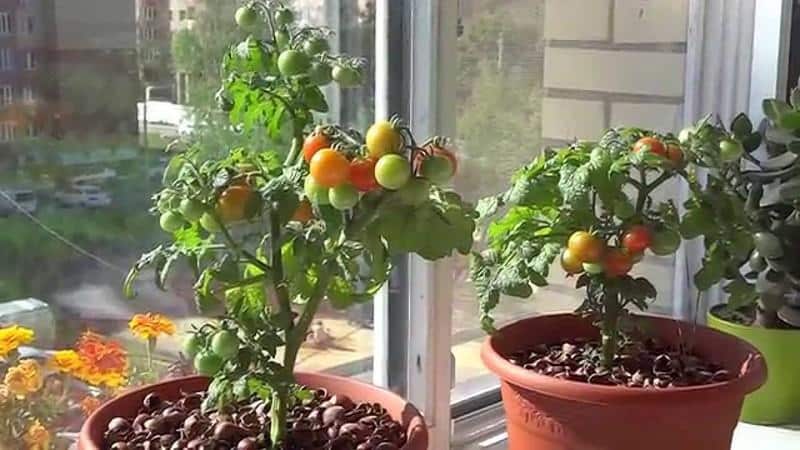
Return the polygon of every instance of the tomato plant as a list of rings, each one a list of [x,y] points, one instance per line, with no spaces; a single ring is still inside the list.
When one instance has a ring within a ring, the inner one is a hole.
[[[292,216],[292,220],[302,223],[306,223],[310,221],[314,216],[313,209],[311,204],[309,200],[306,199],[302,200]]]
[[[217,212],[221,220],[225,222],[232,222],[246,219],[248,206],[254,194],[249,185],[243,184],[237,184],[229,187],[223,191],[218,200],[217,205]]]
[[[574,252],[567,248],[562,251],[561,258],[561,265],[565,272],[569,274],[576,274],[584,271],[584,261],[577,257]]]
[[[303,158],[309,164],[314,155],[319,151],[326,148],[330,148],[331,144],[330,139],[323,133],[315,133],[310,135],[305,139],[302,150]]]
[[[332,80],[332,71],[331,66],[324,62],[315,61],[311,65],[308,70],[308,76],[310,81],[315,85],[320,86],[324,86],[329,84]]]
[[[350,164],[346,157],[341,153],[335,150],[329,148],[320,150],[311,158],[310,165],[310,173],[316,183],[324,187],[331,188],[339,185],[347,181],[350,175]]]
[[[678,232],[670,229],[665,229],[655,233],[649,246],[650,249],[655,255],[664,256],[670,255],[676,252],[681,243],[681,237]]]
[[[194,222],[200,219],[205,212],[205,208],[202,202],[192,199],[182,199],[179,206],[179,211],[183,218],[190,222]]]
[[[220,330],[213,335],[211,342],[211,351],[222,359],[234,358],[239,352],[240,342],[237,336],[229,330]]]
[[[307,54],[312,55],[316,55],[329,51],[329,46],[328,41],[324,38],[320,36],[316,36],[307,40],[303,45],[303,49]]]
[[[286,50],[279,55],[278,60],[278,68],[281,74],[285,76],[295,76],[303,74],[310,68],[311,63],[307,55],[299,50]]]
[[[198,374],[206,376],[215,376],[221,369],[224,363],[223,358],[212,352],[207,350],[203,350],[194,357],[194,366],[198,373]]]
[[[358,190],[353,186],[349,184],[342,184],[330,189],[329,194],[329,203],[335,208],[339,210],[349,210],[356,206],[359,200]]]
[[[192,359],[204,348],[204,343],[201,337],[196,334],[191,334],[182,342],[182,350],[184,355],[188,358]]]
[[[167,232],[172,233],[176,232],[184,227],[186,223],[182,217],[178,213],[171,211],[167,211],[160,216],[159,222],[162,229]]]
[[[366,136],[366,145],[370,156],[376,159],[390,153],[395,153],[399,151],[403,141],[399,132],[395,129],[394,125],[387,121],[380,121],[373,124],[368,130]]]
[[[604,255],[602,263],[603,268],[606,275],[613,278],[620,277],[629,273],[633,266],[633,262],[631,256],[626,252],[620,249],[611,249]]]
[[[238,26],[244,29],[250,29],[258,22],[259,18],[257,10],[251,6],[242,6],[236,10],[235,15],[235,20]]]
[[[375,160],[371,158],[357,158],[350,162],[350,183],[362,192],[368,192],[376,189],[380,187],[375,177]]]
[[[575,231],[569,238],[567,246],[571,253],[581,262],[595,262],[599,261],[603,254],[604,250],[604,243],[599,239],[587,231]]]
[[[407,159],[397,154],[387,154],[379,159],[375,167],[375,177],[379,185],[387,189],[394,190],[400,189],[408,182],[411,177],[411,168]]]
[[[359,85],[361,82],[362,76],[360,72],[357,68],[347,66],[335,65],[332,70],[332,79],[336,81],[341,87],[351,87]]]
[[[682,150],[679,145],[673,144],[669,144],[666,149],[666,156],[674,167],[679,168],[683,168],[686,163],[684,154]]]
[[[653,238],[652,232],[649,227],[642,225],[634,225],[625,233],[622,240],[622,244],[625,249],[632,253],[641,253],[651,245]]]
[[[454,170],[453,166],[448,158],[443,156],[429,156],[422,161],[420,169],[420,175],[438,184],[445,184],[451,179],[454,174]]]

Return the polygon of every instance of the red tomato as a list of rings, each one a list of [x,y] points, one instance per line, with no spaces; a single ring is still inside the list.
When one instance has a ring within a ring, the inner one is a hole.
[[[620,249],[612,249],[605,254],[603,261],[603,268],[607,277],[619,277],[627,274],[632,268],[633,264],[630,256],[624,251]]]
[[[295,211],[293,215],[292,220],[297,221],[302,223],[306,223],[313,218],[313,210],[310,201],[303,199]]]
[[[682,150],[679,146],[674,144],[669,144],[666,149],[666,155],[674,167],[681,168],[685,166],[685,158],[684,154]]]
[[[649,227],[642,225],[633,225],[624,235],[622,241],[623,247],[632,254],[641,253],[651,245],[653,238],[653,234]]]
[[[367,192],[376,189],[380,187],[375,178],[375,167],[376,161],[371,158],[357,158],[350,162],[350,183],[360,191],[363,192]]]
[[[667,157],[667,151],[664,145],[661,141],[654,137],[644,137],[637,141],[634,146],[633,149],[634,152],[638,152],[647,149],[651,152],[663,157]]]
[[[431,145],[430,147],[427,147],[428,153],[426,154],[422,152],[417,152],[413,160],[413,167],[414,173],[418,174],[420,171],[422,163],[428,156],[442,156],[446,158],[450,161],[452,169],[452,176],[456,174],[458,167],[458,160],[454,152],[446,148]]]
[[[350,167],[350,163],[344,155],[330,148],[326,148],[319,151],[313,156],[310,162],[310,173],[315,182],[320,185],[327,188],[335,187],[347,181],[349,177]]]
[[[221,219],[225,222],[231,222],[241,220],[245,218],[248,204],[254,193],[248,184],[236,184],[229,187],[223,191],[218,200],[217,207],[217,211]]]
[[[331,143],[328,137],[321,133],[316,133],[308,136],[304,141],[302,151],[304,160],[309,163],[314,155],[319,151],[325,148],[330,148]]]

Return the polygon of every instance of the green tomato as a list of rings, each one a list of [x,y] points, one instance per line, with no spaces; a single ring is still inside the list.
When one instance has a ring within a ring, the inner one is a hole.
[[[159,212],[163,213],[167,211],[171,208],[172,199],[172,195],[163,195],[159,197],[159,198],[156,204],[157,208]]]
[[[439,185],[447,183],[453,177],[453,168],[452,164],[448,158],[441,156],[429,156],[422,161],[420,171],[420,175]]]
[[[356,206],[359,200],[358,190],[350,184],[344,184],[331,188],[328,193],[329,202],[336,210],[348,210]]]
[[[281,74],[288,77],[304,74],[310,68],[310,60],[306,54],[297,50],[285,50],[278,56],[278,68]]]
[[[313,62],[310,67],[308,71],[308,77],[312,84],[319,86],[323,86],[328,84],[332,81],[331,68],[327,63],[321,62]]]
[[[184,339],[182,347],[183,352],[186,357],[192,359],[203,349],[203,340],[199,335],[195,334],[191,334]]]
[[[691,137],[696,131],[693,127],[686,127],[680,131],[679,136],[678,134],[678,139],[681,144],[687,144],[689,141]]]
[[[303,48],[306,53],[310,55],[316,55],[320,54],[329,50],[329,45],[327,40],[320,36],[316,36],[309,39],[303,44]]]
[[[723,139],[719,144],[720,153],[720,157],[723,162],[729,163],[737,161],[740,158],[744,151],[743,145],[737,140],[733,139]]]
[[[332,78],[342,87],[352,87],[360,85],[362,76],[359,70],[355,68],[347,66],[341,66],[337,65],[332,70]]]
[[[204,207],[203,203],[197,200],[189,199],[183,199],[179,206],[179,210],[183,217],[190,222],[194,222],[200,219],[204,213]]]
[[[235,15],[235,20],[238,26],[243,29],[250,29],[256,24],[259,19],[257,10],[251,6],[242,6],[236,10]]]
[[[613,209],[614,215],[620,219],[625,220],[633,217],[636,211],[634,206],[628,198],[624,197],[616,200],[613,204]]]
[[[751,253],[749,260],[749,265],[752,271],[761,272],[765,270],[768,266],[767,262],[765,258],[761,256],[757,249]]]
[[[211,349],[213,353],[224,359],[229,359],[235,357],[239,351],[240,342],[237,336],[232,331],[222,330],[214,334],[211,341]]]
[[[784,254],[784,250],[781,241],[775,234],[768,232],[759,232],[753,235],[755,247],[762,258],[773,259],[781,258]]]
[[[208,232],[213,233],[221,231],[222,227],[212,214],[207,213],[203,213],[199,218],[199,222],[202,228]]]
[[[589,274],[599,274],[603,272],[604,270],[602,264],[598,263],[590,263],[586,262],[582,264],[582,266],[584,271]]]
[[[183,228],[186,223],[182,217],[178,213],[171,211],[167,211],[161,215],[159,221],[161,228],[165,231],[170,233],[174,233],[179,230]]]
[[[287,47],[290,43],[290,34],[285,30],[280,30],[275,33],[275,42],[278,48],[283,48]]]
[[[274,18],[277,24],[284,26],[291,24],[294,20],[294,15],[292,11],[287,8],[282,8],[275,12]]]
[[[318,205],[326,205],[330,203],[328,188],[319,185],[310,175],[306,177],[304,184],[304,193],[311,203]]]
[[[659,256],[666,256],[675,253],[681,244],[681,237],[679,233],[673,230],[666,229],[655,233],[649,248],[650,248],[651,252]]]
[[[417,206],[428,200],[430,189],[430,184],[428,180],[421,178],[413,178],[397,192],[399,200],[403,203],[412,206]]]
[[[217,374],[222,369],[224,362],[222,358],[216,354],[210,351],[202,351],[196,355],[193,361],[195,368],[200,375],[211,377]]]
[[[411,176],[411,168],[407,159],[401,155],[395,154],[388,154],[381,157],[376,164],[375,169],[375,177],[379,185],[387,189],[393,190],[397,190],[403,187],[409,180]]]

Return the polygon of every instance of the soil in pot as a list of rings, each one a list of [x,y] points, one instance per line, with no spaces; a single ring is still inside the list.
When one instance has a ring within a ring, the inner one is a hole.
[[[113,450],[198,449],[229,450],[253,450],[271,448],[268,435],[261,430],[269,429],[269,405],[263,401],[255,399],[237,404],[226,410],[203,413],[200,407],[206,392],[185,393],[176,401],[163,400],[155,392],[145,396],[135,417],[116,417],[110,421],[104,434],[105,448]],[[399,450],[406,442],[405,430],[402,425],[391,417],[380,404],[357,403],[347,396],[331,394],[323,389],[310,390],[313,397],[302,405],[296,406],[289,412],[286,450]]]
[[[624,345],[610,367],[604,367],[601,363],[602,350],[600,342],[583,339],[575,339],[554,344],[540,344],[529,350],[515,352],[507,358],[509,362],[539,374],[551,376],[560,379],[602,385],[614,385],[635,388],[657,388],[661,389],[677,387],[696,386],[725,381],[732,378],[731,374],[721,366],[705,360],[699,356],[665,344],[654,339],[646,339],[640,342],[632,342]]]
[[[741,420],[750,423],[769,425],[786,424],[800,424],[800,386],[797,382],[797,378],[800,373],[800,359],[797,354],[800,347],[800,329],[771,329],[740,322],[753,316],[741,317],[721,314],[726,310],[722,304],[709,311],[707,320],[710,327],[731,334],[751,343],[762,353],[769,369],[769,377],[762,387],[746,397],[742,410]]]

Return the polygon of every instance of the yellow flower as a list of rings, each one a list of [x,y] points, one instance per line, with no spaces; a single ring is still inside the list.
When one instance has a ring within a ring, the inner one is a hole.
[[[51,437],[50,432],[37,420],[35,420],[28,429],[24,436],[24,440],[27,445],[29,450],[45,450],[50,447]]]
[[[94,411],[98,409],[101,404],[100,400],[98,398],[91,396],[86,396],[81,400],[80,405],[83,412],[86,417],[90,416]]]
[[[5,383],[9,391],[13,394],[19,397],[23,397],[30,393],[34,393],[41,389],[43,385],[43,376],[41,366],[34,360],[29,359],[21,361],[17,366],[9,368],[5,376]]]
[[[52,368],[60,372],[67,374],[75,374],[79,372],[84,365],[78,353],[74,350],[61,350],[55,352],[52,356],[49,362]]]
[[[8,388],[5,384],[0,384],[0,405],[1,405],[7,402],[11,399],[11,394]]]
[[[173,335],[176,330],[175,324],[165,316],[157,313],[146,313],[144,314],[137,314],[132,317],[129,323],[129,327],[132,333],[137,337],[143,340],[155,339],[162,335]]]
[[[3,328],[0,328],[0,358],[3,358],[22,345],[29,343],[34,340],[34,334],[33,330],[15,325]]]

